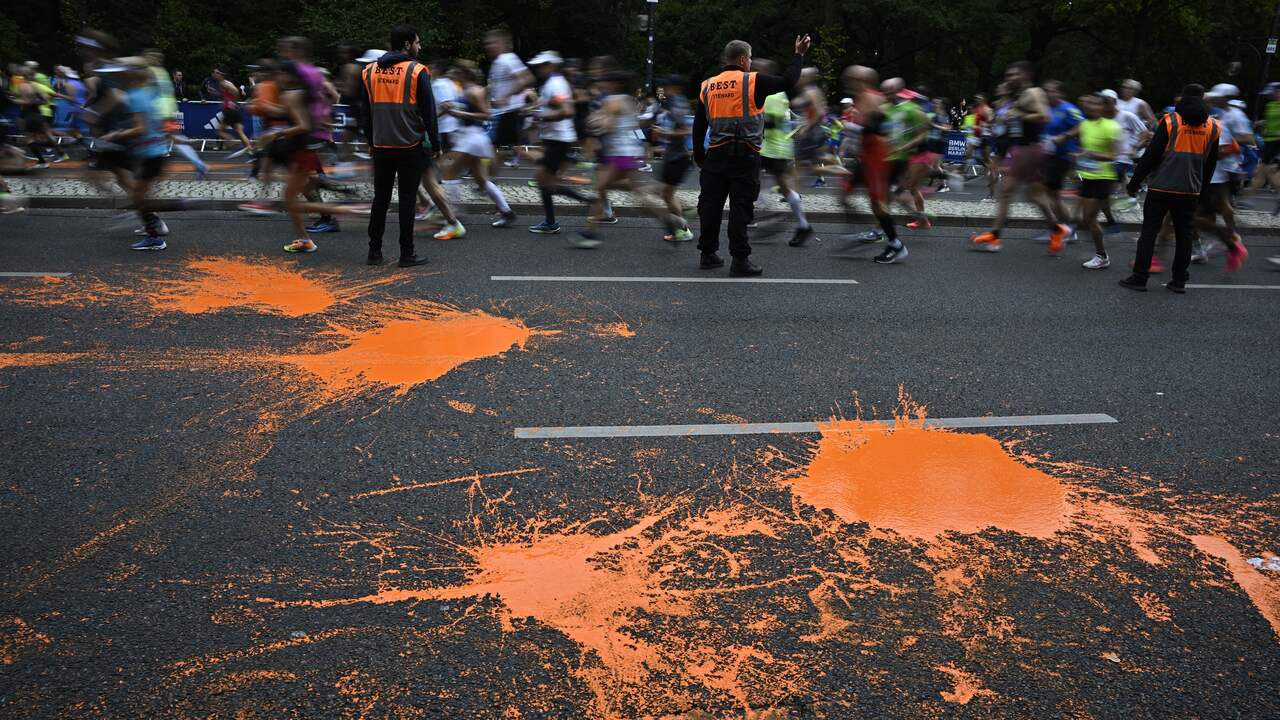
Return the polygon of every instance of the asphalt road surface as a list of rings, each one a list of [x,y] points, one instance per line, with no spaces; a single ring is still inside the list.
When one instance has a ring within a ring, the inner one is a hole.
[[[1056,258],[1015,232],[999,256],[966,251],[961,228],[908,235],[909,259],[899,266],[874,266],[871,247],[833,257],[842,228],[819,227],[824,242],[791,249],[780,234],[755,246],[765,279],[825,282],[705,283],[692,245],[667,245],[638,218],[604,230],[602,249],[570,250],[564,238],[482,228],[455,243],[419,242],[431,265],[367,267],[361,220],[319,238],[317,255],[286,257],[287,222],[222,213],[171,215],[168,251],[129,252],[130,230],[108,231],[108,213],[40,210],[0,219],[0,453],[3,463],[0,715],[6,717],[661,718],[1280,718],[1280,566],[1280,506],[1280,384],[1276,373],[1280,279],[1261,259],[1277,250],[1259,244],[1242,272],[1196,265],[1187,295],[1120,289],[1133,243],[1115,239],[1111,270],[1085,272],[1080,244]]]

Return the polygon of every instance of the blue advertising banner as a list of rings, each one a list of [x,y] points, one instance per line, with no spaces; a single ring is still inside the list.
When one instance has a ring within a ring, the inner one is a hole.
[[[959,131],[949,131],[944,134],[946,145],[946,149],[944,157],[944,162],[955,163],[959,163],[965,160],[967,152],[967,142],[966,133]]]

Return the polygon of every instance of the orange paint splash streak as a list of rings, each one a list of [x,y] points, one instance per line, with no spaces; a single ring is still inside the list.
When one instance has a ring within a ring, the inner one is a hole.
[[[450,399],[445,401],[450,407],[459,412],[466,414],[474,414],[476,410],[476,404]]]
[[[51,641],[48,636],[31,628],[22,618],[14,616],[0,620],[0,665],[11,665],[15,663],[20,655],[31,649],[51,645]]]
[[[1203,535],[1195,535],[1188,538],[1200,551],[1225,563],[1235,583],[1244,591],[1263,618],[1267,620],[1276,636],[1280,639],[1280,588],[1247,562],[1239,550],[1227,541],[1219,537]]]
[[[479,310],[465,311],[442,304],[418,302],[387,312],[368,330],[334,326],[331,332],[338,337],[340,349],[317,353],[273,356],[271,361],[293,365],[314,375],[321,385],[321,394],[330,400],[348,397],[362,392],[390,388],[396,396],[403,395],[416,385],[436,380],[459,366],[482,358],[500,356],[513,348],[523,351],[532,337],[556,332],[531,329],[518,320],[494,316]]]
[[[394,278],[379,279],[366,283],[344,286],[338,276],[300,270],[293,264],[283,266],[267,261],[233,257],[216,257],[189,261],[185,266],[189,276],[158,283],[158,287],[147,294],[152,306],[161,311],[195,314],[218,311],[233,307],[245,307],[261,312],[293,317],[323,312],[340,302],[349,301],[368,292],[372,288],[393,282]]]
[[[0,369],[15,367],[35,367],[66,363],[84,357],[85,353],[0,353]]]
[[[997,440],[985,435],[963,434],[923,425],[923,408],[915,408],[915,418],[904,412],[892,428],[859,420],[829,422],[820,425],[821,436],[809,465],[783,480],[802,501],[816,507],[829,509],[846,522],[861,522],[927,541],[948,532],[977,533],[989,527],[1038,538],[1049,538],[1065,526],[1071,510],[1065,488],[1057,479],[1013,460]]]
[[[943,691],[939,694],[947,702],[966,706],[974,697],[983,696],[995,697],[996,693],[988,689],[983,689],[975,676],[950,664],[937,666],[935,669],[951,677],[953,684],[953,689],[949,691]]]
[[[464,483],[472,483],[482,479],[522,475],[540,471],[542,467],[535,467],[481,474],[476,473],[443,480],[401,485],[354,494],[349,498],[354,500],[400,492]]]
[[[630,338],[635,336],[635,332],[631,330],[627,323],[622,321],[611,323],[598,324],[594,326],[593,334],[600,336]]]

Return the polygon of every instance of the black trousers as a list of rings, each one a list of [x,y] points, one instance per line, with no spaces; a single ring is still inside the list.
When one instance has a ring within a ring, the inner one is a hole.
[[[425,150],[421,145],[410,148],[372,148],[374,195],[368,229],[370,252],[380,252],[393,188],[398,183],[398,210],[400,255],[406,257],[414,254],[414,231],[417,191],[427,164]]]
[[[731,257],[746,259],[751,253],[748,237],[747,225],[751,222],[754,203],[759,194],[761,162],[758,152],[728,148],[708,151],[701,168],[698,213],[701,227],[698,247],[703,254],[713,254],[719,249],[719,238],[725,200],[728,199],[730,208],[727,234]]]
[[[1176,246],[1171,281],[1175,285],[1184,285],[1189,277],[1188,271],[1195,233],[1193,221],[1199,197],[1192,195],[1181,195],[1149,190],[1143,208],[1144,217],[1140,236],[1138,240],[1133,270],[1134,277],[1144,281],[1148,278],[1156,240],[1166,215],[1170,215],[1176,238]]]

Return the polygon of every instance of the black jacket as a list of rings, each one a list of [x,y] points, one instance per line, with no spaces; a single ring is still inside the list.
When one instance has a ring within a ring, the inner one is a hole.
[[[1127,187],[1129,195],[1136,195],[1143,181],[1160,166],[1169,138],[1163,119],[1157,122],[1154,134],[1144,153],[1137,163]],[[1206,122],[1211,114],[1202,98],[1183,98],[1177,104],[1174,109],[1187,125],[1200,125]],[[1219,147],[1216,141],[1211,147],[1206,158],[1201,188],[1202,195],[1207,191],[1218,161]]]
[[[757,74],[753,100],[757,108],[763,108],[768,96],[781,92],[791,92],[798,82],[803,65],[803,57],[796,54],[782,76]],[[696,163],[701,166],[707,152],[704,143],[708,129],[706,110],[701,101],[701,85],[698,92],[692,132],[693,155]],[[741,70],[737,65],[726,66],[721,70]]]
[[[435,105],[432,89],[432,77],[423,64],[424,72],[420,73],[416,95],[416,107],[424,122],[428,141],[433,151],[441,149]],[[359,89],[359,111],[362,116],[363,125],[371,134],[373,126],[371,102],[362,72],[360,76]],[[376,62],[381,69],[414,59],[403,52],[394,51],[383,54]]]

